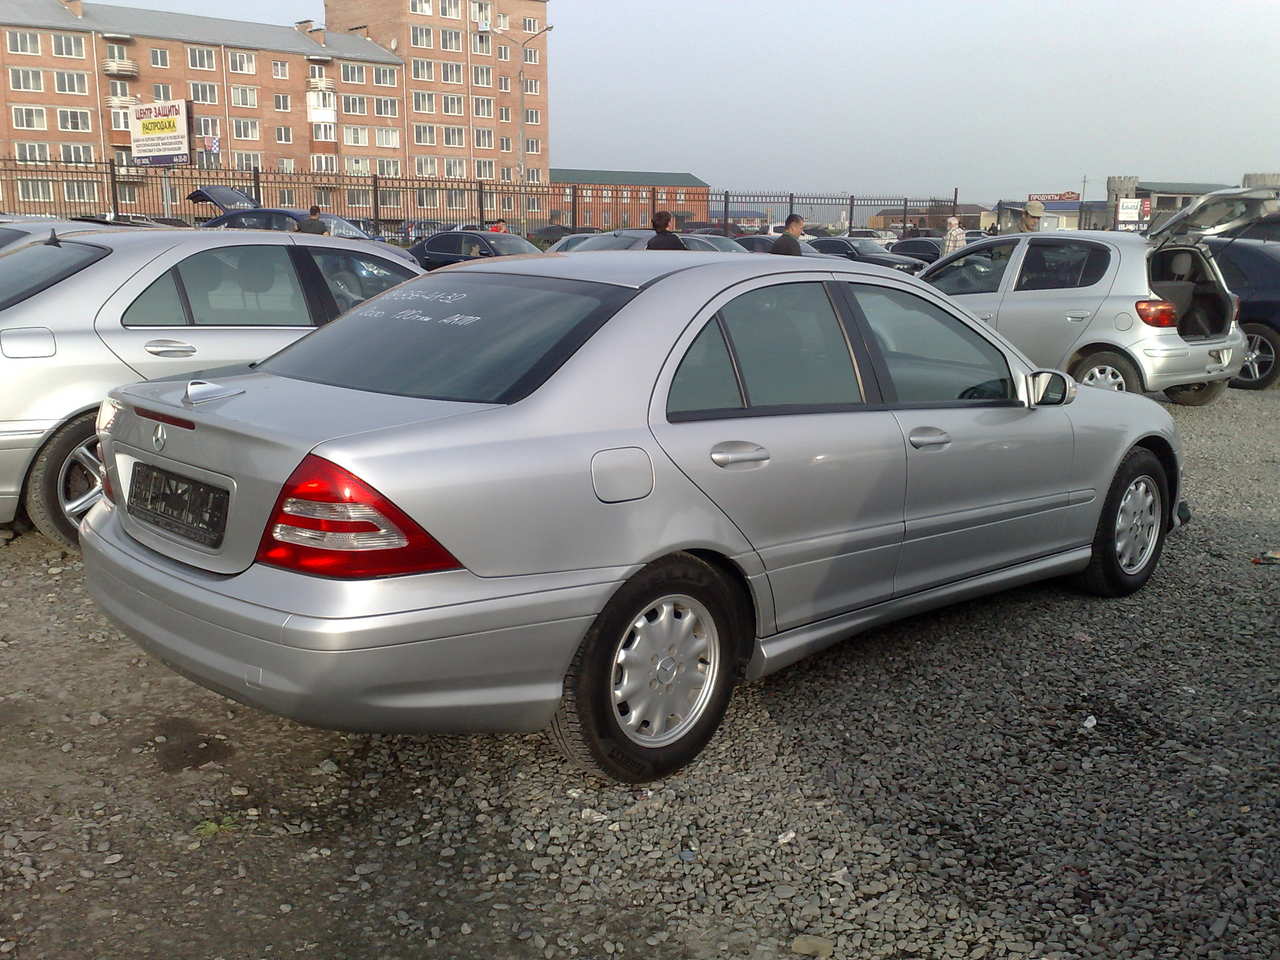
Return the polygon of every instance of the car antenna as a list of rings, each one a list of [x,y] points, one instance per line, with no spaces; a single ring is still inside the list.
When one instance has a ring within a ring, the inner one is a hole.
[[[49,237],[43,244],[58,247],[62,246],[58,238],[57,238],[55,229],[51,228]]]

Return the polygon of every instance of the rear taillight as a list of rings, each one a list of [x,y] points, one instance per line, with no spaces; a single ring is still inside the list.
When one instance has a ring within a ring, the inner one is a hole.
[[[346,470],[323,458],[309,454],[289,477],[279,495],[263,535],[256,558],[258,562],[325,577],[352,579],[390,576],[461,568],[461,564],[440,544],[390,501]]]
[[[106,462],[101,457],[101,452],[99,452],[100,465],[98,469],[104,497],[112,504],[118,504],[116,493],[110,479],[109,468]],[[101,451],[101,445],[99,445],[99,451]]]
[[[1144,300],[1136,303],[1136,310],[1141,320],[1148,325],[1155,327],[1168,328],[1177,326],[1177,310],[1175,304],[1164,300]]]

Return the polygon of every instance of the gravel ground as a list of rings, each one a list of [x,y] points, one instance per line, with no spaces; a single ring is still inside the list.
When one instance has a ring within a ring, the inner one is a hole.
[[[1196,520],[1170,540],[1160,571],[1141,594],[1114,602],[1088,598],[1059,583],[1032,586],[877,630],[737,693],[721,732],[694,768],[645,790],[584,781],[540,737],[365,737],[310,730],[220,699],[153,663],[107,625],[86,596],[79,561],[26,532],[0,551],[0,956],[14,958],[516,957],[777,957],[799,949],[844,958],[1270,958],[1280,956],[1280,692],[1280,566],[1251,565],[1250,558],[1280,546],[1280,393],[1232,392],[1210,409],[1173,408],[1188,449],[1187,480]]]

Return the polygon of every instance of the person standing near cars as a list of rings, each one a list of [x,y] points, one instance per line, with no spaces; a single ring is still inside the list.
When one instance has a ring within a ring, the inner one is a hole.
[[[961,227],[957,217],[953,216],[947,219],[947,230],[944,237],[943,256],[947,256],[963,248],[966,244],[965,232]]]
[[[773,244],[769,251],[773,254],[801,256],[802,252],[798,238],[803,232],[804,220],[800,215],[792,213],[788,216],[784,225],[784,231]]]
[[[507,233],[508,231],[507,225],[505,219],[499,219],[493,222],[490,228],[490,232],[501,233]]]
[[[1039,232],[1041,220],[1045,211],[1044,204],[1040,201],[1033,200],[1028,202],[1021,213],[1017,216],[1009,227],[1001,231],[1002,234],[1014,234],[1026,232]]]
[[[655,236],[649,240],[646,249],[651,250],[687,250],[686,246],[681,239],[671,229],[673,218],[669,211],[662,210],[654,213],[651,220],[652,226],[655,232]]]
[[[300,232],[326,236],[330,234],[329,228],[320,217],[320,208],[314,204],[310,208],[308,217],[296,225],[295,232]]]

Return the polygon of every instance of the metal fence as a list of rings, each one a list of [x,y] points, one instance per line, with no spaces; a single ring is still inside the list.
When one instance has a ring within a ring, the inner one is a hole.
[[[387,235],[410,236],[428,231],[436,225],[478,224],[505,218],[512,230],[526,235],[555,224],[569,229],[646,227],[654,211],[665,208],[675,214],[681,228],[747,232],[781,221],[793,211],[814,222],[838,228],[873,225],[893,228],[908,223],[939,228],[957,208],[957,198],[924,198],[720,190],[697,187],[660,187],[554,184],[517,184],[480,180],[443,180],[365,175],[178,167],[161,169],[112,163],[31,163],[0,158],[0,210],[13,214],[142,216],[194,224],[221,213],[210,204],[187,199],[199,186],[222,185],[236,188],[264,207],[307,208],[314,204],[326,212],[367,223]]]

